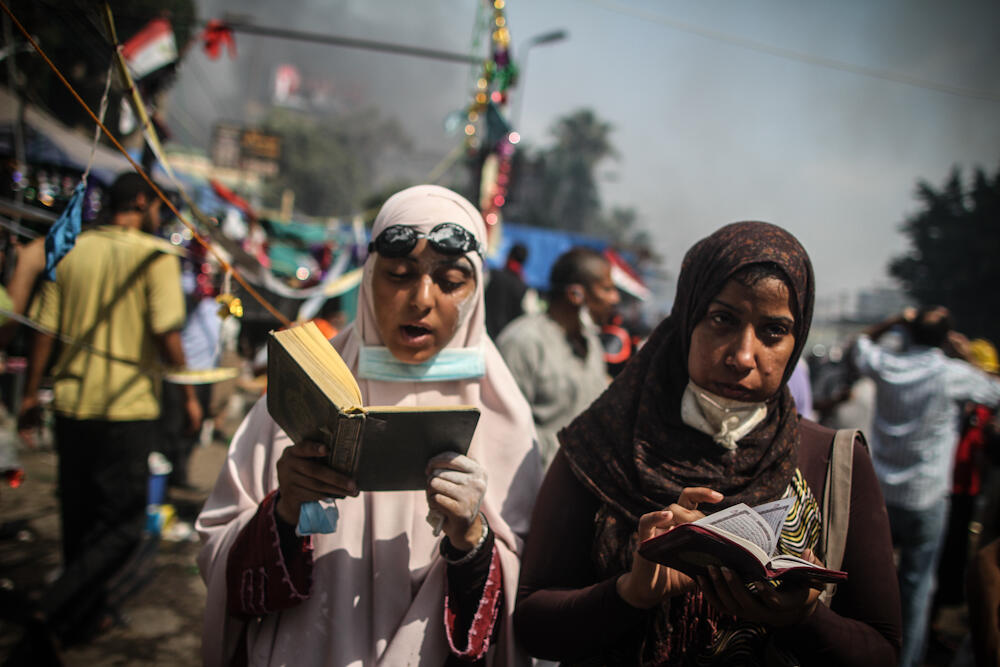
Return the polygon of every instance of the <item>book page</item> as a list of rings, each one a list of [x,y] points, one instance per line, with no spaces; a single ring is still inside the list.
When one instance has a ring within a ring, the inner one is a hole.
[[[744,503],[741,503],[707,516],[695,522],[696,524],[721,530],[741,538],[753,544],[767,556],[771,553],[769,549],[775,537],[768,522],[759,514]]]
[[[792,567],[810,567],[819,569],[823,569],[822,567],[804,559],[793,555],[787,555],[783,554],[772,558],[769,564],[774,570],[779,570]]]
[[[753,507],[753,510],[763,517],[770,527],[773,537],[770,548],[765,550],[768,555],[773,555],[777,547],[784,521],[788,513],[795,500],[793,496]]]
[[[272,332],[274,338],[289,354],[324,394],[341,410],[348,412],[357,412],[362,410],[360,389],[351,372],[335,349],[311,321],[288,329]]]

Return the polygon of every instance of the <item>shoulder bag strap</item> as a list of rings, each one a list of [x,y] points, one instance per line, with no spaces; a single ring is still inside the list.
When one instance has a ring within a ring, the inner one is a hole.
[[[842,564],[850,515],[853,451],[853,444],[859,432],[855,429],[840,429],[836,433],[832,444],[824,487],[822,508],[823,526],[822,538],[825,566],[830,569],[840,569]],[[836,590],[836,584],[828,584],[821,596],[823,603],[829,605]]]

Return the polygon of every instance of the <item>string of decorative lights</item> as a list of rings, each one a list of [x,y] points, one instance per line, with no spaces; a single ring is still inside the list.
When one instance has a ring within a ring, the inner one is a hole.
[[[510,34],[505,13],[505,0],[485,0],[492,11],[489,27],[491,39],[491,54],[484,60],[480,74],[476,81],[472,101],[466,109],[465,146],[471,154],[483,150],[489,154],[484,163],[481,185],[481,210],[488,225],[493,226],[500,222],[500,212],[505,203],[510,179],[511,162],[514,152],[514,147],[520,140],[518,133],[510,129],[502,110],[508,103],[508,89],[516,83],[518,70],[510,55]]]

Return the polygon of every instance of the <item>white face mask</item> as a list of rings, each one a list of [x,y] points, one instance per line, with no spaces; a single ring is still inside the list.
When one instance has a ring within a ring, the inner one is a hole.
[[[582,328],[586,331],[596,334],[600,333],[601,328],[594,321],[588,308],[584,305],[579,310],[579,317]]]
[[[683,422],[694,429],[712,436],[714,441],[729,450],[735,450],[738,442],[764,420],[767,414],[767,408],[764,402],[746,402],[725,398],[711,393],[689,381],[682,396],[681,417]]]

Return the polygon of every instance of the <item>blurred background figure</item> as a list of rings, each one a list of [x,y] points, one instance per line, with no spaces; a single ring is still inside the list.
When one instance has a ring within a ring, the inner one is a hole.
[[[23,315],[39,285],[39,278],[44,270],[46,261],[45,252],[45,237],[41,236],[30,241],[16,246],[16,258],[13,272],[6,286],[6,291],[10,300],[9,309],[16,314]],[[0,349],[5,349],[12,339],[20,324],[15,320],[9,319],[0,324]]]
[[[950,312],[941,305],[919,309],[908,308],[901,313],[869,328],[856,340],[853,358],[859,373],[876,381],[875,415],[869,435],[873,458],[889,515],[894,546],[899,552],[898,572],[903,614],[903,644],[899,663],[904,667],[920,664],[925,646],[936,570],[947,525],[952,463],[959,436],[961,409],[966,400],[994,406],[1000,401],[1000,382],[964,360],[946,358],[943,348],[948,346],[963,359],[971,359],[964,338],[952,331]],[[909,333],[909,344],[897,351],[878,343],[880,338],[899,325]]]
[[[519,387],[531,406],[538,434],[543,463],[547,466],[560,446],[556,434],[597,397],[608,384],[603,347],[596,331],[612,317],[620,296],[611,278],[611,265],[602,254],[590,248],[575,247],[558,257],[550,272],[550,298],[547,312],[519,317],[507,326],[496,342]]]
[[[186,362],[179,334],[185,319],[179,260],[144,230],[155,231],[159,224],[160,201],[141,177],[129,172],[118,177],[108,192],[110,223],[80,234],[74,247],[57,266],[55,282],[45,282],[40,293],[37,321],[54,335],[35,331],[29,364],[27,385],[19,416],[19,429],[30,440],[39,425],[40,413],[39,386],[53,352],[55,442],[59,456],[58,483],[62,527],[63,573],[42,599],[41,613],[63,642],[84,640],[113,623],[116,614],[108,584],[142,543],[147,499],[147,459],[157,440],[160,411],[160,384],[154,377],[162,357],[170,366],[183,368]],[[186,387],[185,407],[191,432],[200,427],[201,409],[191,386]]]
[[[976,664],[981,666],[997,664],[1000,659],[1000,539],[993,539],[977,551],[970,564],[966,585],[969,613],[969,626],[971,638],[971,648]],[[963,656],[952,663],[957,666],[971,664],[967,661],[960,662]]]
[[[875,401],[875,382],[869,378],[860,376],[852,362],[850,354],[845,354],[844,348],[840,344],[832,347],[825,359],[817,360],[815,373],[811,373],[811,383],[814,391],[813,406],[819,422],[828,427],[836,429],[848,428],[859,429],[865,434],[870,433]]]
[[[219,315],[219,306],[215,299],[218,291],[213,278],[214,270],[208,261],[206,249],[198,244],[191,244],[189,262],[185,262],[185,270],[182,276],[182,283],[186,297],[186,322],[180,334],[187,370],[208,370],[218,367],[221,350],[222,320]],[[201,430],[192,432],[185,405],[189,390],[193,391],[202,411],[204,428],[211,430],[213,385],[208,383],[184,386],[165,381],[163,388],[161,417],[163,442],[160,448],[172,465],[168,484],[178,488],[189,488],[189,458],[194,447],[201,439]]]
[[[517,242],[510,248],[504,268],[491,273],[485,291],[486,325],[489,336],[495,341],[506,325],[524,313],[523,301],[528,288],[524,280],[523,267],[528,255],[527,247]]]
[[[937,589],[934,596],[931,617],[933,630],[936,620],[960,610],[966,601],[964,584],[968,568],[970,542],[978,539],[981,545],[990,539],[990,534],[984,535],[982,498],[985,485],[990,482],[995,486],[998,480],[987,477],[990,462],[1000,460],[1000,426],[997,422],[996,406],[970,402],[965,404],[962,416],[961,435],[955,452],[947,526],[937,571]],[[983,371],[995,375],[1000,367],[995,346],[985,339],[975,339],[968,345],[970,360]],[[936,641],[948,643],[943,633],[934,633]],[[947,649],[956,650],[957,646],[951,645]]]
[[[805,360],[800,357],[788,381],[788,386],[793,398],[798,414],[806,419],[815,420],[815,413],[813,407],[813,400],[809,367]]]
[[[334,338],[348,323],[347,316],[342,309],[340,297],[333,297],[324,302],[316,316],[311,321],[315,323],[323,335],[328,339]]]

